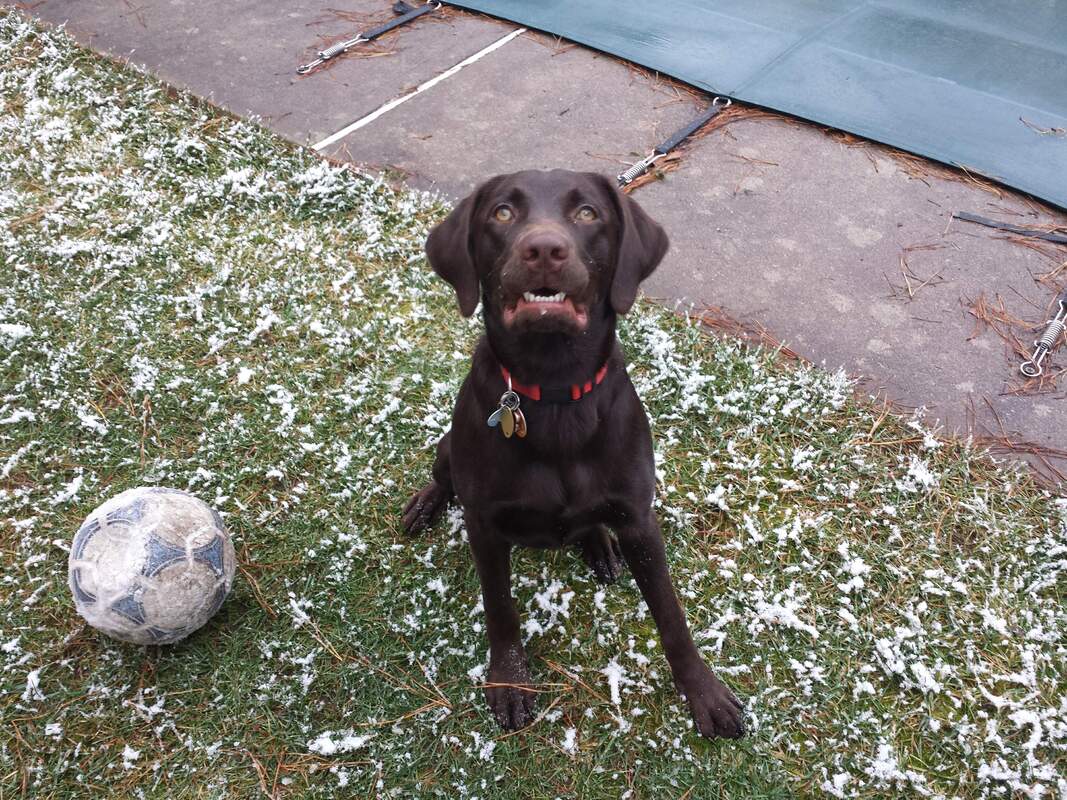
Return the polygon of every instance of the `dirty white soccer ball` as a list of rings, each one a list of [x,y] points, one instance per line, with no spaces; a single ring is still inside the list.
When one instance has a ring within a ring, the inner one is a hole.
[[[201,627],[216,613],[232,586],[236,563],[233,545],[218,513],[196,497],[183,491],[159,487],[140,487],[120,493],[91,512],[73,538],[69,559],[69,583],[78,613],[95,628],[115,638],[138,644],[164,644],[178,641]]]

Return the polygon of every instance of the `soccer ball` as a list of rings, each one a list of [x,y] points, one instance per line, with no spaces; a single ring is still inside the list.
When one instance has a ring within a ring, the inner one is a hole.
[[[217,511],[187,492],[163,487],[141,487],[122,492],[92,511],[74,536],[69,557],[69,583],[78,613],[95,628],[119,640],[139,644],[166,644],[176,642],[200,628],[218,611],[232,585],[236,565],[233,545]]]

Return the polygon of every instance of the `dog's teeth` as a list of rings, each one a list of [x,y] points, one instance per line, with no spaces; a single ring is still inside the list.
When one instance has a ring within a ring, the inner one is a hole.
[[[565,299],[566,295],[563,291],[553,295],[541,295],[530,292],[524,292],[523,299],[529,303],[561,303]]]

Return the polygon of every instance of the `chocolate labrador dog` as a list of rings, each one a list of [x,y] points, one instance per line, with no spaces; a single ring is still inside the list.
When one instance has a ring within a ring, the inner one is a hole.
[[[454,495],[462,506],[482,591],[491,656],[486,693],[491,712],[505,729],[517,730],[533,720],[534,695],[510,585],[511,547],[579,547],[598,580],[611,583],[626,562],[654,618],[678,689],[687,701],[699,732],[708,738],[743,736],[742,705],[704,662],[694,644],[668,572],[660,530],[651,508],[655,489],[653,450],[648,419],[629,377],[616,334],[616,317],[632,307],[640,282],[649,276],[668,250],[665,231],[602,175],[555,170],[523,172],[491,178],[465,199],[431,232],[425,249],[432,268],[454,288],[463,316],[472,316],[481,298],[486,330],[458,396],[450,430],[438,443],[431,481],[408,501],[402,521],[407,531],[415,534],[430,525]]]

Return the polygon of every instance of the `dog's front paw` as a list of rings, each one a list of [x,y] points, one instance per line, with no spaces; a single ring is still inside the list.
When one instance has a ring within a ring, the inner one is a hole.
[[[619,543],[606,527],[599,526],[581,540],[580,546],[584,560],[600,583],[607,584],[614,583],[622,573],[624,561]]]
[[[677,681],[679,690],[687,701],[695,723],[700,734],[709,739],[718,737],[736,739],[744,736],[743,705],[730,689],[718,679],[707,665],[702,662]]]
[[[488,681],[485,690],[487,701],[494,716],[503,729],[510,731],[518,730],[530,724],[534,719],[535,693],[530,689],[531,683],[524,650],[520,646],[508,650],[505,656],[498,660],[491,658]]]
[[[411,535],[417,534],[431,526],[444,509],[451,498],[451,494],[432,479],[428,484],[410,498],[404,509],[402,521],[405,532]]]

